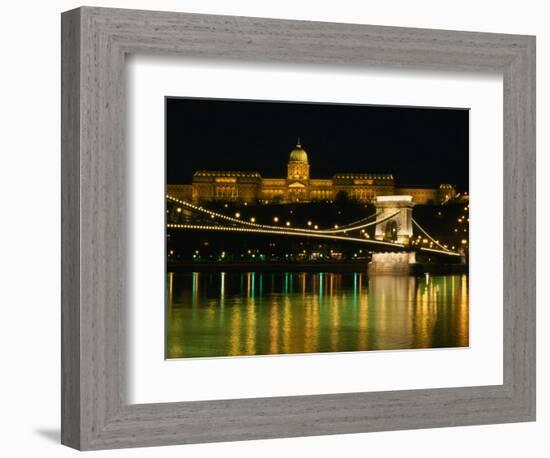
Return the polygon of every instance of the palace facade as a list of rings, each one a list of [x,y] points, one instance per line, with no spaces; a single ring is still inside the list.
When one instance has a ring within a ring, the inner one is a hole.
[[[287,178],[263,178],[258,172],[248,171],[218,171],[200,170],[195,172],[191,184],[167,184],[167,193],[174,197],[196,203],[215,201],[226,201],[272,203],[308,202],[313,201],[331,201],[336,199],[339,193],[344,193],[350,198],[365,203],[371,203],[377,196],[392,195],[411,195],[415,204],[442,203],[454,198],[456,194],[454,186],[447,184],[442,184],[437,187],[403,187],[396,185],[392,174],[363,173],[339,173],[328,179],[310,178],[310,167],[307,154],[299,140],[291,152],[287,166]]]

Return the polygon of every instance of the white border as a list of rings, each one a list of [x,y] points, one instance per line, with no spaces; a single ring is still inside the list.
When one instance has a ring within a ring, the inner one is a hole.
[[[338,67],[215,62],[156,57],[132,56],[127,61],[128,88],[129,186],[130,206],[129,210],[130,272],[129,361],[130,403],[165,402],[408,389],[502,384],[503,365],[502,276],[503,242],[502,77],[495,75]],[[470,348],[243,357],[164,361],[164,227],[164,99],[166,95],[177,96],[354,103],[392,105],[470,107],[470,251]]]

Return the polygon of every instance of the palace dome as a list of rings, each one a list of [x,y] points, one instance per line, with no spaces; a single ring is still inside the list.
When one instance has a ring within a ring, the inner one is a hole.
[[[308,157],[306,152],[302,147],[300,143],[299,137],[296,145],[295,148],[291,151],[289,160],[292,162],[303,162],[307,163],[308,161]]]

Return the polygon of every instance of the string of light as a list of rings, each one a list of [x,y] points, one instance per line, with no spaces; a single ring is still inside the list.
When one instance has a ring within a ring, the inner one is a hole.
[[[265,225],[232,217],[200,207],[185,201],[180,200],[171,196],[167,195],[167,199],[190,209],[210,215],[212,217],[226,220],[244,226],[254,227],[268,229],[279,229],[278,226]],[[286,230],[294,232],[319,233],[332,234],[336,234],[351,231],[360,230],[375,225],[380,224],[392,218],[400,212],[396,211],[395,213],[385,216],[384,218],[367,223],[361,224],[356,224],[359,222],[349,223],[351,224],[339,228],[331,229],[324,229],[314,230],[302,228],[293,228],[287,227]],[[379,216],[378,213],[359,221],[363,221],[373,217]]]
[[[373,217],[379,216],[379,213],[367,217],[359,221],[354,222],[340,228],[314,230],[302,228],[295,228],[266,225],[231,217],[217,212],[212,211],[179,199],[169,195],[165,197],[171,201],[189,209],[210,215],[213,218],[219,218],[245,227],[221,226],[189,224],[180,224],[170,223],[166,226],[171,229],[205,230],[216,231],[258,233],[287,235],[294,236],[298,235],[306,237],[354,241],[362,243],[375,244],[400,248],[405,248],[405,244],[347,236],[341,236],[336,234],[363,229],[371,226],[380,224],[396,216],[400,212],[398,211],[378,220],[362,224],[356,224],[361,221],[365,221]],[[413,218],[410,218],[414,225],[427,237],[440,248],[440,250],[431,248],[420,247],[421,251],[445,254],[455,256],[460,256],[460,254],[452,251],[443,246],[436,240]]]

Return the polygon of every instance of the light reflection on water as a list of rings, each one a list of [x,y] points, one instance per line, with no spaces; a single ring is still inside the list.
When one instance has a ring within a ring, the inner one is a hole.
[[[469,315],[467,275],[427,276],[423,277],[403,276],[379,276],[367,277],[365,273],[250,272],[246,273],[231,272],[211,273],[167,273],[166,358],[173,358],[330,352],[449,347],[468,347]]]

